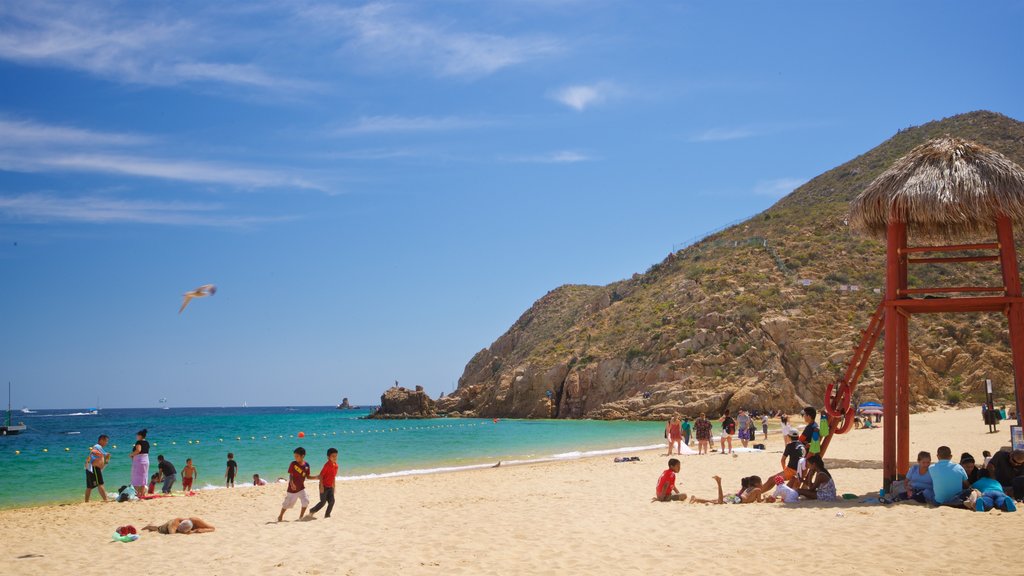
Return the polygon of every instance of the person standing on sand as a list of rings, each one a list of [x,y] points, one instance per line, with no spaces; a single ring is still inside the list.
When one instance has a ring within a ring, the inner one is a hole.
[[[332,447],[327,450],[327,461],[324,465],[319,475],[320,480],[319,485],[320,498],[318,504],[309,510],[309,516],[311,517],[323,507],[327,506],[324,517],[329,519],[335,502],[335,488],[336,478],[338,471],[338,450]]]
[[[140,498],[146,494],[146,488],[149,477],[149,452],[150,446],[146,439],[148,431],[147,429],[143,429],[137,432],[137,438],[130,456],[132,462],[131,469],[131,484],[135,489],[137,496]]]
[[[227,457],[225,477],[226,483],[226,487],[230,488],[234,487],[237,470],[237,464],[232,453],[228,453]]]
[[[820,453],[820,433],[818,425],[815,421],[816,417],[816,409],[808,405],[802,410],[805,426],[799,438],[801,442],[805,445],[805,452],[808,456]]]
[[[767,440],[768,434],[768,428],[769,418],[767,413],[761,415],[761,421],[764,440]]]
[[[194,480],[198,477],[198,473],[197,469],[193,464],[192,459],[188,458],[186,461],[186,465],[182,471],[182,485],[183,491],[187,493],[192,489]]]
[[[725,447],[728,442],[728,453],[732,454],[732,437],[736,430],[736,422],[730,415],[730,410],[726,409],[721,420],[720,450],[723,455],[727,453]]]
[[[749,440],[751,440],[750,434],[751,418],[745,410],[740,410],[737,416],[737,425],[739,438],[743,447],[747,447]]]
[[[104,502],[108,501],[107,495],[105,490],[102,472],[102,468],[109,462],[110,456],[105,450],[105,447],[109,441],[108,435],[100,435],[95,445],[91,448],[87,457],[85,466],[86,476],[86,489],[84,499],[85,502],[89,502],[92,489],[96,487]]]
[[[680,419],[674,414],[667,423],[665,434],[668,440],[668,456],[672,455],[673,444],[675,445],[677,454],[681,454],[681,445],[682,437]]]
[[[708,454],[712,427],[710,421],[706,418],[705,413],[701,412],[694,424],[694,430],[698,445],[698,454]]]
[[[688,416],[684,416],[681,423],[681,427],[683,443],[689,447],[690,445],[692,425]]]
[[[289,466],[289,478],[287,492],[277,521],[282,522],[286,511],[294,506],[296,501],[301,501],[300,520],[305,516],[310,501],[306,495],[304,483],[306,479],[318,479],[310,474],[310,466],[305,461],[306,450],[302,447],[298,447],[293,452],[294,460]]]

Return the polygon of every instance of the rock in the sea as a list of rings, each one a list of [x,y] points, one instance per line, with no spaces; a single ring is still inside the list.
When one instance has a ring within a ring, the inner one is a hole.
[[[398,386],[393,386],[382,394],[380,401],[380,408],[367,417],[377,419],[426,418],[437,417],[436,404],[426,393],[421,386],[417,386],[415,390],[411,390]]]

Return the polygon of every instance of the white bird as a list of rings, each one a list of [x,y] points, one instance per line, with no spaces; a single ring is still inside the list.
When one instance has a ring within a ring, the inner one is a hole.
[[[185,310],[192,298],[200,298],[214,295],[217,289],[215,285],[211,284],[207,284],[185,293],[183,302],[179,310],[179,314]]]

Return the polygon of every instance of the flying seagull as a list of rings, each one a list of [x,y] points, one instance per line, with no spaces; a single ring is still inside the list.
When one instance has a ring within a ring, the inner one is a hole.
[[[207,284],[185,293],[183,302],[179,310],[179,314],[183,312],[193,298],[200,298],[214,295],[217,289],[215,285],[211,284]]]

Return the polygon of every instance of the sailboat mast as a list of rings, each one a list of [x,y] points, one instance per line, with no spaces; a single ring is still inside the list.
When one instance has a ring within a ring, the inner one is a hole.
[[[11,382],[9,381],[8,386],[9,398],[8,407],[7,422],[8,430],[11,426]]]

